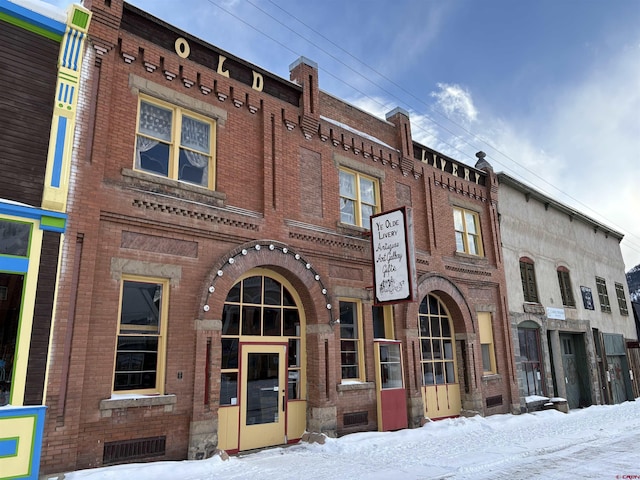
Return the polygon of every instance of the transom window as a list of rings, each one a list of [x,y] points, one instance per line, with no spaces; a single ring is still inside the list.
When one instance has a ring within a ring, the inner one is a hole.
[[[524,301],[527,302],[538,303],[537,285],[533,260],[527,257],[522,257],[520,260],[520,268],[521,278],[524,296]]]
[[[623,285],[619,283],[615,283],[616,294],[621,315],[629,315],[626,298]]]
[[[164,370],[166,350],[166,331],[168,299],[168,284],[167,280],[137,279],[130,278],[122,281],[120,308],[120,320],[118,326],[117,346],[113,389],[117,392],[127,391],[141,393],[163,393],[164,385]]]
[[[571,285],[569,270],[565,267],[558,267],[557,273],[563,306],[575,307],[575,301],[572,290]]]
[[[362,340],[361,329],[362,331],[361,305],[359,301],[339,300],[340,314],[340,327],[341,375],[343,380],[347,379],[362,380],[364,377]]]
[[[431,385],[455,383],[454,344],[453,331],[451,327],[449,315],[445,307],[439,299],[433,295],[428,295],[423,298],[419,308],[419,322],[421,349],[421,361],[423,380],[423,385]]]
[[[596,283],[599,300],[601,308],[601,311],[611,313],[611,308],[607,291],[605,279],[596,276]]]
[[[482,239],[481,240],[479,217],[477,213],[460,208],[453,208],[456,243],[456,251],[478,256],[483,256]]]
[[[147,98],[140,98],[135,155],[135,169],[213,189],[214,181],[214,153],[215,121],[175,106]]]
[[[236,405],[238,397],[238,362],[239,344],[241,337],[250,337],[254,339],[258,336],[279,337],[280,341],[288,341],[288,400],[302,399],[301,382],[302,355],[301,348],[301,319],[299,309],[291,292],[280,281],[265,275],[253,275],[242,280],[234,285],[229,292],[224,305],[222,317],[222,352],[220,405]]]
[[[377,180],[354,171],[344,169],[340,169],[339,174],[340,204],[340,222],[347,224],[354,225],[365,228],[370,228],[370,217],[378,212],[379,208],[379,186]]]

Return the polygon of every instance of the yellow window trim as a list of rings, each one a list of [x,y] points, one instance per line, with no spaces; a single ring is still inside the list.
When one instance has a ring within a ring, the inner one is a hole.
[[[378,178],[359,172],[359,171],[347,168],[341,166],[338,173],[343,172],[355,176],[355,198],[351,198],[340,195],[340,187],[339,190],[339,198],[348,198],[355,202],[355,221],[354,225],[360,227],[368,229],[370,225],[363,225],[362,216],[362,206],[363,204],[360,193],[360,183],[361,179],[366,179],[372,181],[374,185],[375,204],[372,204],[364,202],[364,205],[368,205],[373,206],[373,214],[376,214],[380,212],[380,181]]]
[[[483,373],[488,374],[493,374],[497,373],[493,334],[492,321],[492,315],[488,312],[479,312],[478,314],[479,334],[481,347],[483,345],[489,345],[490,362],[491,370],[484,370],[484,364],[483,367]]]
[[[480,257],[484,257],[484,253],[481,228],[480,223],[480,217],[478,212],[460,207],[454,206],[453,209],[455,218],[455,211],[459,211],[462,215],[463,229],[462,231],[456,229],[454,224],[454,232],[461,232],[463,237],[464,251],[460,252],[458,249],[457,252]],[[471,235],[468,230],[466,219],[466,214],[469,214],[473,216],[476,233],[478,240],[478,253],[471,253],[469,245],[469,235]]]
[[[114,359],[112,371],[112,377],[111,388],[113,394],[157,394],[164,395],[165,391],[165,380],[166,360],[167,350],[166,346],[168,315],[170,279],[164,278],[129,275],[122,275],[120,282],[119,302],[118,307],[116,335],[116,339],[114,347]],[[125,281],[129,281],[162,285],[162,296],[160,320],[160,331],[157,336],[159,337],[157,359],[156,384],[156,388],[149,389],[129,390],[114,390],[117,353],[117,337],[121,334],[125,336],[129,334],[121,332],[120,322],[122,311],[122,305],[124,285]]]
[[[138,97],[138,105],[136,119],[136,143],[138,134],[149,138],[148,134],[143,134],[139,132],[141,103],[144,102],[158,106],[172,111],[172,129],[171,133],[168,173],[167,177],[145,170],[136,168],[136,149],[134,149],[133,167],[135,171],[141,171],[146,174],[155,175],[186,183],[190,185],[198,185],[178,179],[180,142],[183,115],[191,117],[202,122],[210,125],[210,143],[209,147],[210,165],[208,172],[207,186],[201,185],[202,188],[206,188],[210,190],[215,190],[216,181],[216,177],[215,173],[216,169],[216,119],[204,116],[200,114],[182,107],[141,93]]]
[[[345,297],[338,298],[338,302],[349,303],[354,303],[356,307],[357,337],[356,342],[358,350],[357,354],[358,366],[358,370],[359,374],[357,378],[343,378],[341,373],[341,380],[350,381],[365,381],[366,377],[363,335],[362,301],[360,299]],[[340,343],[342,340],[342,336],[340,331]],[[340,358],[340,364],[342,369],[342,362]],[[348,341],[353,339],[344,339]]]

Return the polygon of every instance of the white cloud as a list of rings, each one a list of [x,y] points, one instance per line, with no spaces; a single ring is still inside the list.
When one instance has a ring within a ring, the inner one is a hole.
[[[466,124],[477,121],[478,112],[475,106],[470,92],[465,88],[457,84],[437,83],[438,91],[430,93],[432,97],[436,98],[436,107],[443,111],[448,117],[458,121],[462,120]]]

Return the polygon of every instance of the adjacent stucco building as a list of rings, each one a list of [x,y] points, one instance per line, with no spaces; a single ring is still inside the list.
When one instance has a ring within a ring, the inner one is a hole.
[[[616,403],[633,399],[632,378],[638,375],[631,373],[626,351],[627,341],[637,339],[620,246],[623,235],[501,172],[498,176],[499,184],[500,226],[508,291],[509,307],[522,409],[528,408],[527,403],[536,403],[540,397],[561,397],[567,400],[570,408],[606,403]]]

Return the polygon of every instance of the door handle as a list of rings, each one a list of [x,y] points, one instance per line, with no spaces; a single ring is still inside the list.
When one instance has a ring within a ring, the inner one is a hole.
[[[282,411],[285,412],[285,395],[283,395],[282,400]]]

